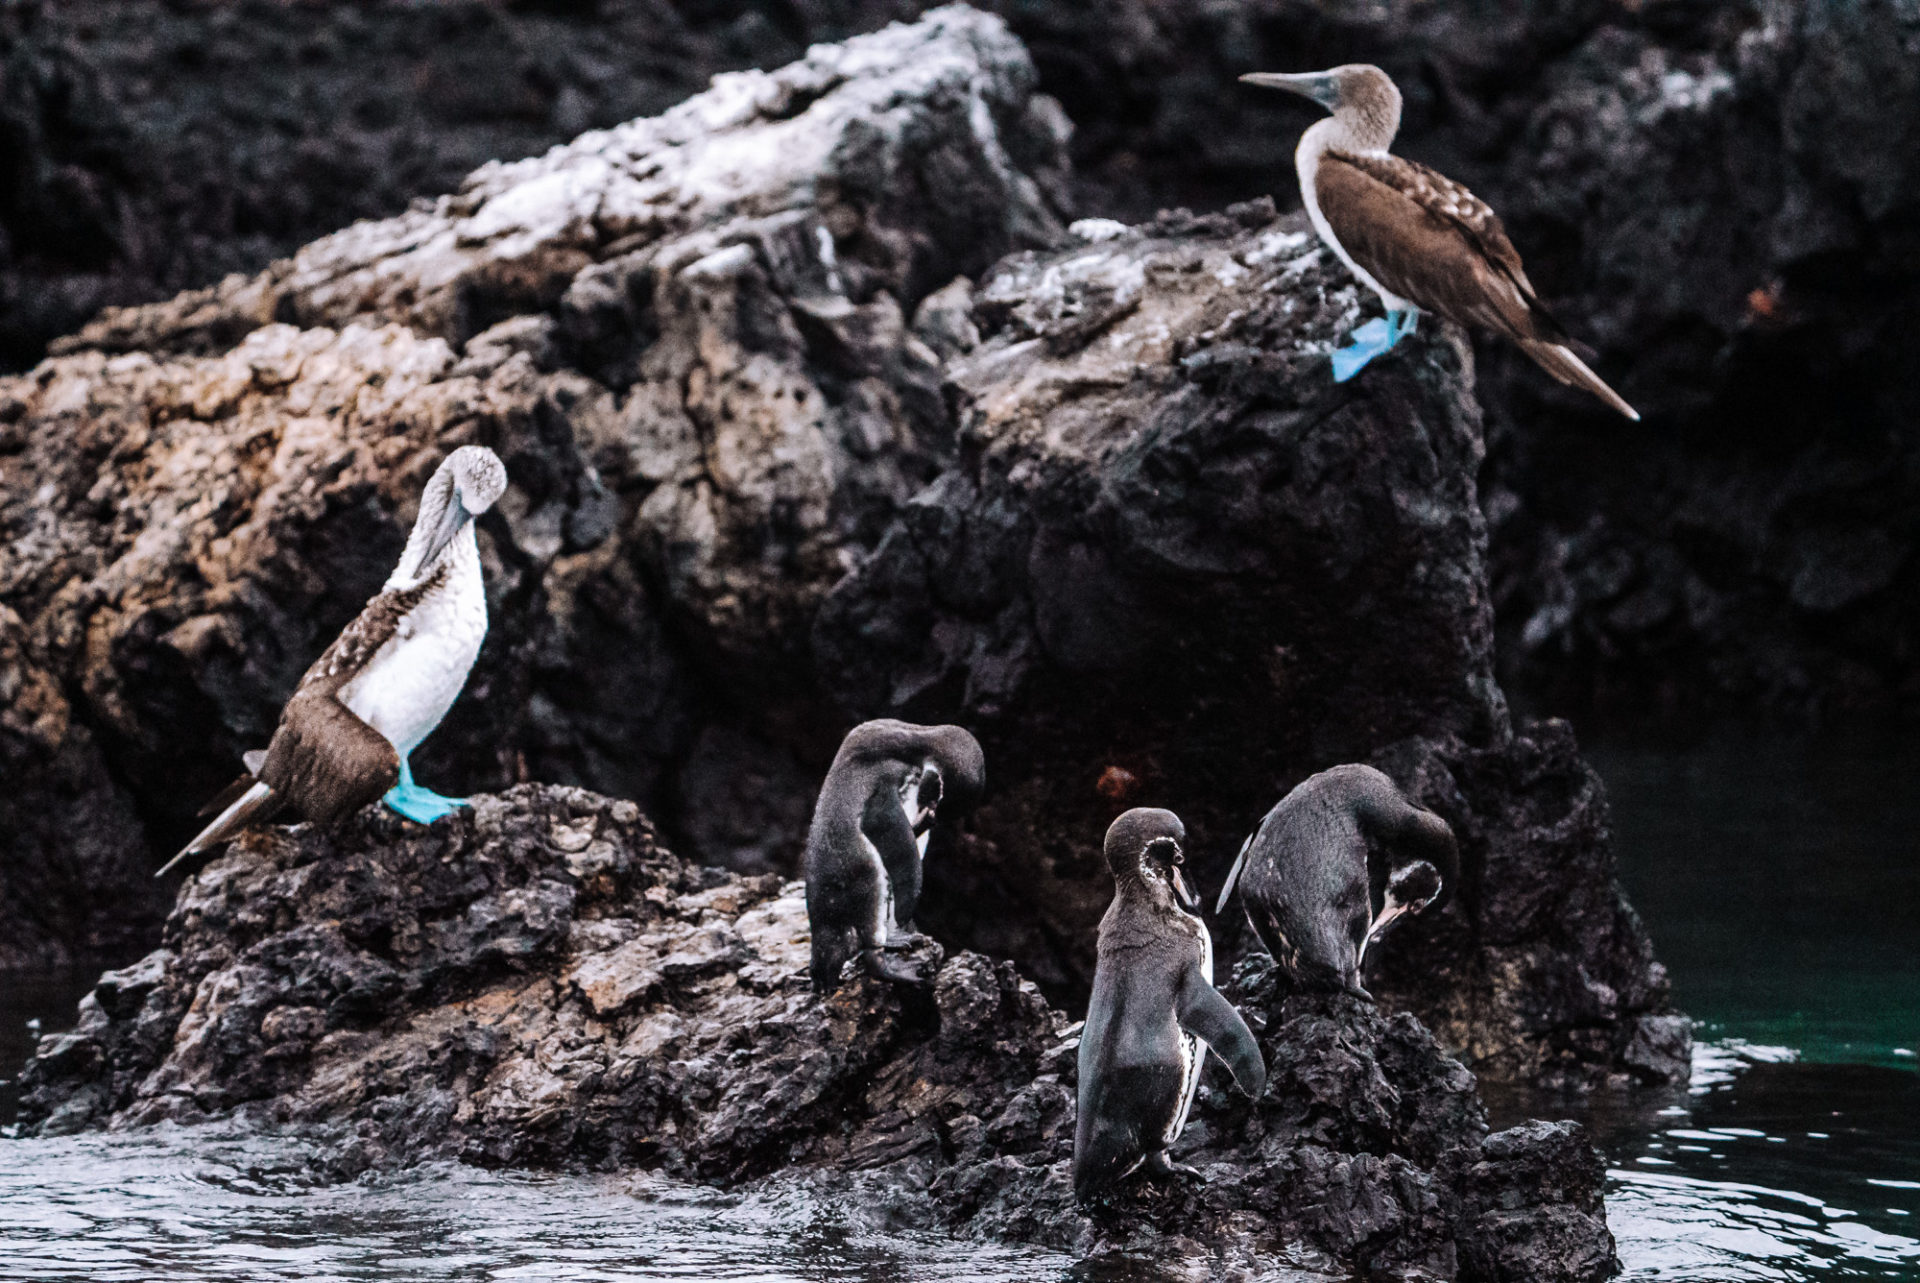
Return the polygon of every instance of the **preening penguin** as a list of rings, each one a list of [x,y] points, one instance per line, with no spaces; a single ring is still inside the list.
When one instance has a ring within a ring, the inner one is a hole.
[[[822,786],[809,830],[804,862],[811,945],[810,973],[817,989],[837,984],[844,962],[858,954],[869,973],[896,983],[923,984],[923,978],[894,964],[885,953],[911,946],[920,938],[902,931],[912,923],[921,889],[921,865],[939,806],[972,802],[984,788],[984,755],[973,735],[957,725],[925,726],[887,719],[863,722],[846,735]]]
[[[491,450],[468,445],[447,456],[428,483],[404,553],[384,587],[307,671],[283,711],[267,750],[246,754],[247,773],[208,807],[213,819],[160,873],[289,808],[316,823],[331,824],[377,799],[407,818],[427,824],[464,804],[416,785],[411,776],[409,755],[436,728],[463,688],[487,631],[487,606],[473,519],[493,505],[507,486],[505,468]]]
[[[1246,83],[1285,90],[1312,99],[1333,113],[1306,130],[1296,150],[1296,166],[1304,204],[1319,238],[1382,302],[1388,314],[1354,330],[1352,345],[1334,353],[1335,380],[1346,380],[1413,330],[1422,308],[1462,325],[1480,326],[1505,335],[1559,382],[1587,390],[1630,419],[1640,416],[1570,350],[1571,338],[1540,301],[1497,215],[1468,189],[1425,166],[1388,153],[1401,121],[1401,95],[1389,76],[1374,65],[1350,64],[1320,72],[1292,74],[1256,73],[1240,77]]]
[[[1220,894],[1215,912],[1223,911],[1237,884],[1247,916],[1271,956],[1301,989],[1340,989],[1371,1001],[1361,981],[1367,948],[1397,919],[1424,911],[1458,879],[1458,860],[1454,836],[1443,818],[1409,803],[1386,775],[1367,765],[1341,765],[1312,776],[1293,789],[1268,814],[1242,848]],[[1373,856],[1369,839],[1392,852],[1392,858]]]
[[[1176,1172],[1167,1153],[1183,1131],[1209,1047],[1227,1064],[1240,1088],[1256,1099],[1265,1089],[1266,1068],[1256,1040],[1238,1013],[1212,985],[1212,942],[1182,875],[1184,828],[1177,816],[1163,809],[1135,808],[1115,819],[1105,837],[1105,856],[1115,881],[1115,896],[1101,924],[1093,989],[1078,1056],[1078,1117],[1072,1170],[1076,1195],[1086,1201],[1143,1166],[1152,1175]]]

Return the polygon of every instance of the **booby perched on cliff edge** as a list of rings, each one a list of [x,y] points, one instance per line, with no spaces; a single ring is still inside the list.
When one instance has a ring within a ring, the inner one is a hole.
[[[447,456],[428,483],[406,549],[387,583],[306,673],[286,705],[268,749],[246,754],[247,773],[206,809],[216,817],[159,874],[291,806],[309,820],[330,825],[378,798],[400,815],[426,825],[464,804],[416,785],[410,772],[409,755],[438,725],[462,689],[487,632],[487,601],[472,519],[492,506],[506,487],[506,470],[491,450],[466,445]]]
[[[1352,345],[1333,354],[1335,380],[1344,382],[1414,329],[1423,308],[1461,325],[1476,325],[1506,335],[1559,382],[1587,390],[1630,419],[1641,417],[1569,349],[1570,338],[1539,300],[1496,213],[1464,187],[1427,167],[1388,153],[1401,121],[1401,95],[1388,74],[1373,65],[1350,64],[1317,73],[1254,73],[1239,77],[1244,83],[1280,89],[1315,100],[1333,113],[1304,132],[1294,155],[1303,201],[1318,236],[1361,282],[1379,295],[1388,314],[1356,328]]]

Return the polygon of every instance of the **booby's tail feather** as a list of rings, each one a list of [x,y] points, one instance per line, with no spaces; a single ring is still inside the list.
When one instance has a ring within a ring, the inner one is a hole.
[[[1520,339],[1519,344],[1528,356],[1559,382],[1586,390],[1629,419],[1638,422],[1641,416],[1591,370],[1585,363],[1566,346],[1532,339]]]
[[[250,825],[266,818],[278,809],[280,800],[266,783],[244,777],[222,797],[232,798],[215,818],[183,849],[156,873],[156,877],[163,876],[189,857],[205,851],[231,838]]]

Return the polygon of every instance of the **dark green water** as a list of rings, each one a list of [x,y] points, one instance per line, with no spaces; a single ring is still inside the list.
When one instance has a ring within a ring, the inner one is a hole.
[[[1673,975],[1676,1002],[1701,1022],[1693,1084],[1670,1092],[1585,1100],[1490,1092],[1497,1126],[1533,1116],[1582,1118],[1609,1161],[1608,1213],[1630,1281],[1725,1283],[1920,1279],[1920,951],[1920,751],[1895,741],[1726,734],[1686,746],[1601,742],[1591,755],[1610,786],[1623,879]],[[1063,1280],[1075,1277],[1071,1261],[1055,1253],[960,1243],[863,1225],[857,1211],[813,1201],[804,1185],[743,1199],[654,1180],[493,1173],[442,1165],[330,1187],[313,1183],[301,1146],[284,1139],[162,1128],[133,1135],[0,1142],[0,1279],[383,1280],[448,1279]],[[0,1079],[10,1080],[30,1047],[28,1019],[53,1032],[68,1025],[91,974],[12,978],[0,990]],[[0,1121],[12,1115],[11,1082],[0,1086]]]
[[[1599,742],[1588,753],[1609,786],[1622,879],[1672,975],[1676,1003],[1694,1017],[1700,1045],[1689,1089],[1625,1100],[1551,1100],[1529,1093],[1501,1093],[1492,1100],[1499,1124],[1530,1115],[1576,1116],[1589,1125],[1610,1164],[1608,1214],[1630,1279],[1704,1283],[1770,1280],[1920,1280],[1920,978],[1920,751],[1897,739],[1726,732],[1686,746]]]
[[[1676,1002],[1715,1034],[1795,1048],[1803,1061],[1869,1063],[1920,1071],[1920,765],[1920,738],[1830,737],[1800,738],[1726,732],[1684,748],[1600,745],[1589,754],[1609,786],[1623,881],[1674,978]]]

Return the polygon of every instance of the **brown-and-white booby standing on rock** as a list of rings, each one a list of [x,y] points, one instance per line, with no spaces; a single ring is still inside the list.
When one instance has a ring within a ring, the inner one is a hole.
[[[1388,74],[1371,64],[1348,64],[1325,71],[1293,74],[1255,73],[1241,76],[1244,83],[1285,90],[1312,99],[1333,113],[1306,130],[1294,154],[1303,201],[1318,236],[1360,281],[1379,295],[1388,315],[1356,328],[1352,345],[1333,354],[1335,380],[1344,382],[1414,329],[1422,309],[1457,323],[1491,329],[1508,337],[1559,382],[1587,390],[1630,419],[1641,417],[1570,349],[1570,337],[1539,300],[1496,213],[1463,186],[1425,166],[1387,152],[1401,123],[1401,95]]]
[[[411,777],[409,754],[436,728],[464,686],[488,629],[486,594],[472,519],[492,506],[506,488],[506,471],[497,456],[485,447],[465,446],[447,456],[428,483],[404,553],[386,584],[306,673],[283,711],[268,749],[246,754],[247,773],[206,809],[216,816],[160,873],[291,807],[313,823],[332,824],[377,799],[405,817],[426,825],[465,804],[417,785]]]

